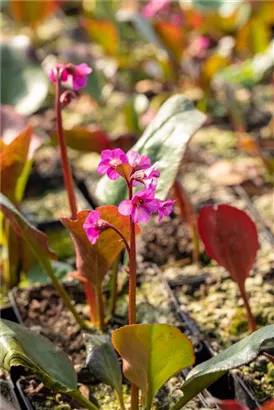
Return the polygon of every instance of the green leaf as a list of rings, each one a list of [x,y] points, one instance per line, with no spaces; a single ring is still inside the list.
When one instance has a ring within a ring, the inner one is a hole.
[[[27,275],[27,280],[31,283],[39,283],[43,285],[46,284],[50,283],[50,279],[48,276],[41,267],[40,264],[36,264],[27,272],[26,277]],[[54,272],[56,277],[59,281],[65,279],[67,274],[70,272],[74,271],[74,268],[70,265],[66,263],[57,261],[52,261],[52,268]]]
[[[110,337],[106,335],[92,335],[85,332],[84,337],[87,353],[86,365],[92,372],[97,377],[104,383],[109,385],[113,387],[117,392],[120,398],[122,395],[122,375],[120,365],[115,351],[111,343]]]
[[[125,376],[141,390],[145,398],[146,406],[146,410],[150,409],[154,397],[157,392],[169,378],[176,374],[183,369],[192,365],[195,359],[193,346],[189,338],[183,334],[175,327],[165,324],[142,324],[140,325],[128,325],[114,331],[112,335],[112,341],[114,346],[121,356],[123,360],[123,371]]]
[[[20,44],[21,38],[18,37],[11,40],[4,41],[1,47],[2,64],[1,77],[1,104],[8,104],[13,106],[19,114],[25,115],[29,115],[36,111],[41,106],[47,95],[49,84],[49,82],[46,75],[39,64],[33,62],[27,57],[28,51],[28,44]]]
[[[179,410],[189,401],[199,393],[217,380],[229,370],[245,365],[255,359],[266,346],[269,348],[271,342],[272,349],[274,346],[274,325],[269,325],[258,330],[242,340],[231,346],[219,354],[195,367],[188,375],[182,389],[184,395],[180,401],[170,410]]]
[[[12,366],[17,366],[21,365],[29,370],[33,374],[37,376],[48,387],[65,393],[77,389],[77,377],[72,363],[66,354],[56,347],[48,340],[44,337],[34,332],[29,330],[23,326],[7,320],[0,320],[0,347],[0,366],[9,371]]]
[[[55,253],[50,250],[48,246],[48,240],[47,235],[33,227],[4,195],[0,193],[0,208],[4,215],[10,222],[17,235],[24,239],[32,252],[37,259],[43,269],[49,276],[53,284],[60,295],[63,299],[64,303],[74,316],[80,327],[86,327],[71,301],[67,293],[56,277],[52,268],[50,258],[54,258],[56,257]]]
[[[175,95],[170,98],[163,104],[155,118],[147,128],[142,136],[132,148],[141,154],[149,156],[152,163],[159,161],[158,168],[161,173],[156,193],[159,199],[165,199],[176,178],[186,147],[191,137],[201,126],[205,120],[205,116],[195,108],[192,102],[182,95]],[[104,204],[114,204],[118,205],[126,196],[126,187],[125,182],[121,178],[116,181],[112,181],[104,176],[98,184],[96,193],[100,202]]]

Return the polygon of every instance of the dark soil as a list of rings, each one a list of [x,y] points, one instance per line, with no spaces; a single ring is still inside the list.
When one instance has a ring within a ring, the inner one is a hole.
[[[173,260],[182,260],[187,259],[190,263],[192,260],[192,252],[193,248],[192,241],[187,223],[184,222],[179,215],[171,215],[170,217],[166,217],[161,223],[158,222],[156,216],[152,218],[150,222],[143,227],[140,243],[140,247],[139,251],[143,258],[147,261],[153,262],[160,266],[165,264]]]

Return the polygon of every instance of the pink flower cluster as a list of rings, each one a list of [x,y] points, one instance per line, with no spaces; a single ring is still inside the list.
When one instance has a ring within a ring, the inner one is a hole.
[[[144,185],[144,189],[138,191],[129,199],[122,201],[118,207],[119,213],[126,216],[130,216],[134,223],[143,223],[148,222],[153,213],[158,212],[158,221],[160,222],[164,216],[168,216],[172,211],[175,201],[171,200],[163,201],[155,198],[155,191],[160,173],[157,168],[157,163],[151,165],[150,158],[135,151],[130,151],[126,154],[120,149],[113,150],[104,150],[101,154],[101,160],[98,166],[97,170],[101,175],[106,174],[112,180],[116,180],[121,176],[125,178],[127,185],[131,188],[138,185]],[[83,226],[88,238],[92,244],[96,243],[100,233],[103,230],[108,229],[107,223],[103,225],[98,211],[91,211]],[[124,166],[128,172],[123,172]]]
[[[59,75],[60,80],[64,82],[68,81],[72,81],[72,86],[75,91],[77,91],[82,88],[84,88],[87,84],[87,75],[92,72],[92,68],[87,65],[88,64],[83,63],[76,66],[70,63],[66,65],[60,64],[56,64],[51,70],[49,74],[49,78],[51,82],[56,83],[58,77]]]

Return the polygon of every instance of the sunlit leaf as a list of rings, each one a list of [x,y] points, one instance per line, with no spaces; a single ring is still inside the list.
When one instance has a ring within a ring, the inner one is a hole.
[[[109,336],[105,335],[93,335],[86,333],[84,336],[85,343],[87,351],[86,365],[98,379],[102,381],[102,382],[111,386],[116,390],[120,397],[122,397],[122,377],[121,368],[115,351],[112,344]]]
[[[23,366],[40,379],[47,387],[55,389],[62,392],[66,392],[77,389],[77,377],[72,363],[64,352],[57,348],[48,340],[44,337],[34,332],[29,330],[23,326],[7,320],[0,320],[0,331],[1,335],[0,340],[0,366],[8,371],[14,366]]]
[[[118,31],[116,27],[112,21],[95,19],[84,17],[81,20],[83,26],[92,39],[96,42],[101,45],[105,52],[110,55],[116,55],[119,49],[119,35]]]
[[[201,72],[200,77],[200,84],[202,88],[206,90],[210,87],[211,81],[217,72],[222,69],[228,65],[228,60],[224,57],[220,55],[216,54],[215,54],[211,56],[204,62]]]
[[[125,326],[113,332],[112,339],[114,346],[121,356],[123,360],[123,372],[126,377],[140,389],[145,397],[146,407],[149,410],[154,397],[157,392],[169,378],[176,374],[183,369],[192,365],[195,359],[193,346],[189,338],[183,334],[175,327],[165,324],[142,324]]]
[[[29,126],[20,133],[17,138],[13,140],[10,144],[5,146],[1,151],[0,158],[1,166],[1,192],[5,195],[14,201],[15,195],[15,191],[18,179],[20,176],[26,164],[28,156],[32,132],[32,128],[33,127]]]
[[[56,258],[55,253],[49,249],[48,244],[48,240],[47,235],[33,227],[27,220],[1,192],[0,197],[0,206],[1,210],[10,222],[13,228],[20,237],[27,241],[29,245],[32,249],[34,253],[44,260],[46,264],[50,264],[50,258]]]
[[[24,115],[29,115],[36,111],[41,106],[47,95],[49,84],[48,78],[41,68],[41,65],[30,59],[29,45],[23,36],[16,36],[16,37],[2,42],[1,47],[2,66],[1,73],[1,103],[11,105],[15,108],[18,113]],[[39,3],[34,1],[31,3]]]
[[[269,325],[258,330],[242,340],[236,343],[217,355],[195,367],[188,375],[182,389],[184,396],[169,410],[179,410],[194,397],[221,377],[229,370],[245,365],[246,365],[256,358],[264,349],[264,345],[270,343],[274,348],[274,325]]]
[[[215,207],[211,206],[207,206],[203,207],[198,218],[198,225],[199,233],[209,256],[215,260],[228,271],[233,279],[238,283],[243,285],[250,272],[255,260],[259,247],[257,230],[255,224],[245,212],[229,205],[222,204]]]
[[[184,48],[184,37],[182,27],[176,24],[166,21],[161,21],[155,23],[154,27],[156,32],[164,44],[171,52],[175,58],[180,62],[182,55]]]
[[[152,121],[136,144],[131,148],[141,154],[149,156],[152,163],[158,162],[158,168],[161,173],[156,193],[158,198],[165,199],[176,178],[184,153],[192,135],[199,129],[205,120],[205,116],[194,107],[193,103],[182,95],[175,95],[167,100],[162,106],[156,116]],[[126,196],[127,189],[125,185],[124,180],[110,181],[107,177],[103,177],[98,184],[96,193],[99,201],[105,203],[119,204]]]
[[[97,287],[103,280],[112,263],[123,248],[124,244],[119,235],[114,230],[109,229],[101,233],[100,236],[95,245],[91,245],[83,228],[83,225],[90,211],[83,211],[78,212],[77,219],[61,218],[61,221],[71,234],[76,250],[76,266],[79,274],[87,278]],[[96,208],[101,213],[101,218],[109,222],[122,232],[126,239],[129,240],[129,217],[122,216],[118,211],[117,207],[109,205]]]
[[[102,150],[110,148],[110,141],[108,135],[103,130],[96,126],[91,126],[86,128],[84,127],[76,127],[72,129],[68,130],[64,130],[65,137],[67,146],[76,150],[81,151],[96,152],[100,153]],[[57,136],[55,133],[52,135],[52,139],[55,144],[57,144]]]
[[[56,0],[44,0],[40,1],[26,0],[10,0],[9,3],[11,13],[14,19],[22,23],[33,26],[33,27],[37,25],[44,19],[53,13],[56,9],[58,5]]]

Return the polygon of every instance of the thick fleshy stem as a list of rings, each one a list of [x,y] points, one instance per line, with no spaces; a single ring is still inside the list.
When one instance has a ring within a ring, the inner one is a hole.
[[[61,95],[61,81],[60,79],[61,73],[60,69],[57,69],[55,104],[56,121],[58,142],[59,146],[62,166],[63,171],[64,181],[68,197],[71,213],[72,219],[77,219],[77,208],[76,199],[73,182],[71,167],[68,158],[67,149],[63,130],[61,108],[61,103],[60,99]]]
[[[248,328],[250,332],[254,332],[256,329],[256,324],[255,319],[251,310],[249,303],[247,294],[245,288],[244,284],[240,285],[239,283],[239,289],[247,312],[248,320]]]
[[[128,315],[129,319],[129,324],[136,324],[136,247],[135,228],[135,224],[130,217],[130,242],[129,265],[129,311]],[[136,385],[131,384],[131,410],[138,410],[139,404],[139,391]],[[128,194],[130,201],[133,195],[131,182],[128,185]]]

